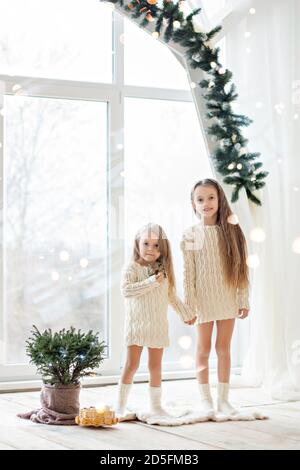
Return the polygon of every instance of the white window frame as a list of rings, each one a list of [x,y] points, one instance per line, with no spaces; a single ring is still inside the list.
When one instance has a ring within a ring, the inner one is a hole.
[[[109,296],[108,313],[110,357],[103,362],[96,377],[84,379],[83,384],[99,384],[116,383],[120,374],[123,345],[123,331],[124,307],[118,283],[111,281],[113,274],[121,272],[125,257],[124,250],[124,212],[118,215],[118,231],[119,237],[110,237],[111,231],[116,229],[109,223],[115,217],[114,210],[119,208],[120,200],[124,200],[124,178],[120,175],[124,168],[124,137],[120,130],[124,128],[124,99],[128,97],[168,100],[187,102],[196,102],[191,91],[124,85],[124,49],[118,38],[124,31],[124,18],[120,15],[114,13],[112,17],[113,26],[112,30],[114,58],[113,63],[114,71],[113,75],[114,79],[111,84],[18,76],[0,75],[0,82],[5,84],[5,94],[12,94],[12,87],[16,82],[25,90],[24,94],[28,96],[66,99],[100,101],[108,103],[108,216],[109,220],[108,233],[108,274]],[[40,387],[41,381],[36,375],[35,367],[23,364],[9,365],[3,365],[5,322],[3,309],[5,292],[3,292],[3,268],[4,248],[2,242],[0,300],[1,304],[0,315],[0,390],[23,389]],[[194,370],[177,370],[163,373],[163,379],[184,378],[194,377]],[[2,204],[2,221],[4,221],[3,210],[3,146],[0,150],[1,163],[0,168],[0,189]],[[26,89],[29,82],[35,90],[42,90],[31,95]],[[3,120],[0,115],[0,141],[3,142]],[[137,381],[144,381],[147,374],[141,373],[136,376]],[[118,135],[118,142],[120,150],[116,150],[115,135]],[[118,175],[117,185],[113,185],[112,181],[116,182],[116,167]],[[3,223],[1,225],[1,241],[3,241]],[[184,65],[179,55],[178,60]],[[115,271],[112,273],[112,265]],[[199,117],[199,106],[197,109]]]

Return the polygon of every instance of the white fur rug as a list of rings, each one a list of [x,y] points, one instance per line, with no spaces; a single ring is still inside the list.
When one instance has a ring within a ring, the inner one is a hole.
[[[165,415],[156,415],[144,410],[138,409],[129,411],[132,411],[126,415],[122,421],[132,420],[136,419],[151,425],[172,426],[176,426],[200,422],[213,421],[217,422],[232,421],[249,421],[266,419],[269,417],[260,411],[252,409],[238,410],[236,414],[227,415],[215,412],[211,413],[205,413],[199,410],[192,410],[175,407],[169,404],[165,407],[166,413]]]

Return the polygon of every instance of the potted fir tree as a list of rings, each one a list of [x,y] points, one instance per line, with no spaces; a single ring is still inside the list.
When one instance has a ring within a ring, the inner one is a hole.
[[[72,327],[68,330],[63,329],[53,333],[50,328],[41,333],[36,326],[33,326],[32,335],[27,341],[26,351],[30,358],[30,362],[37,367],[37,372],[42,376],[43,382],[41,393],[41,408],[18,416],[37,422],[49,424],[75,424],[75,417],[79,411],[80,379],[84,376],[91,375],[93,369],[97,368],[103,360],[106,346],[104,342],[99,342],[98,335],[91,331],[84,333]]]

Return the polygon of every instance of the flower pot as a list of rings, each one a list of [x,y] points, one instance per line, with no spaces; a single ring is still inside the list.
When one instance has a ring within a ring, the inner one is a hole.
[[[63,385],[55,386],[47,384],[44,384],[41,393],[41,403],[43,407],[56,412],[59,413],[71,415],[77,415],[79,411],[80,405],[79,401],[80,389],[80,385]]]
[[[31,420],[38,423],[58,425],[75,425],[75,417],[78,415],[80,407],[79,399],[80,389],[80,385],[61,385],[57,386],[46,384],[44,384],[41,391],[40,399],[42,408],[40,409],[34,410],[28,413],[19,414],[18,416],[22,418]]]

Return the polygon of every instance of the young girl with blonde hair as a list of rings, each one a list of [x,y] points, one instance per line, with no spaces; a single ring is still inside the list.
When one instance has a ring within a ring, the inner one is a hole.
[[[138,368],[143,347],[148,347],[148,364],[150,375],[149,391],[150,401],[150,411],[155,414],[166,414],[161,405],[161,367],[164,348],[169,346],[167,311],[170,304],[186,324],[193,324],[196,319],[195,314],[177,296],[170,243],[161,226],[150,223],[139,230],[135,237],[132,260],[123,270],[121,288],[125,301],[126,318],[125,323],[125,334],[127,349],[127,358],[119,384],[118,392],[117,413],[120,420],[124,419],[131,413],[126,410],[128,395],[131,389],[134,375]]]

